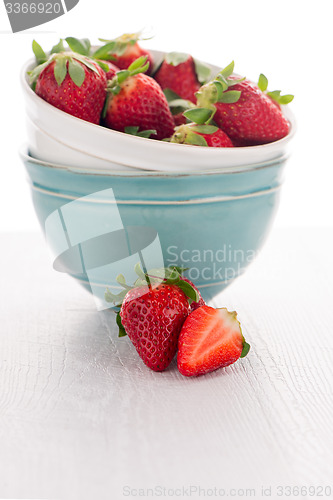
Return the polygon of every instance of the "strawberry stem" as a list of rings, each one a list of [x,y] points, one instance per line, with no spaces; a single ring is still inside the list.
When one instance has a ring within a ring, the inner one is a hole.
[[[244,339],[243,347],[240,357],[240,358],[244,358],[248,353],[250,349],[250,344],[248,344]]]
[[[55,62],[54,69],[54,76],[59,87],[62,84],[68,73],[73,82],[79,87],[83,84],[85,77],[85,72],[82,65],[86,66],[90,70],[98,74],[98,70],[93,61],[85,56],[75,52],[53,52],[45,62],[35,67],[32,71],[28,72],[30,79],[30,83],[33,84],[37,79],[43,70],[53,62]]]
[[[141,56],[135,60],[126,70],[121,70],[116,73],[112,80],[108,80],[107,91],[112,94],[116,95],[120,92],[121,88],[121,84],[129,77],[136,75],[140,73],[144,73],[149,67],[149,62],[147,62],[148,56]]]
[[[182,273],[188,268],[177,266],[173,266],[169,268],[160,268],[147,271],[146,269],[142,270],[140,263],[139,261],[134,269],[138,277],[133,286],[126,285],[125,277],[120,273],[115,280],[125,289],[115,296],[108,288],[106,291],[104,297],[106,302],[117,304],[120,307],[128,291],[136,287],[147,286],[152,289],[153,285],[158,285],[162,284],[169,285],[174,285],[181,288],[190,301],[198,302],[199,298],[198,292],[193,288],[191,284],[181,279]]]
[[[233,73],[234,67],[234,60],[230,64],[220,71],[212,81],[202,86],[196,94],[198,106],[205,108],[215,108],[214,104],[218,102],[230,103],[234,103],[239,100],[241,93],[240,91],[229,90],[229,88],[244,80],[246,78],[233,79],[235,78],[230,78]]]
[[[259,76],[258,82],[257,84],[259,88],[262,92],[266,93],[266,95],[272,99],[280,105],[285,105],[289,103],[294,99],[294,95],[289,94],[281,95],[281,91],[279,90],[271,91],[267,91],[268,87],[268,81],[267,77],[263,74],[261,73]]]

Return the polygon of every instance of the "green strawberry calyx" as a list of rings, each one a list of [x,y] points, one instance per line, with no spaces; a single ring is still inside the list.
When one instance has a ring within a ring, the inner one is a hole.
[[[121,84],[129,77],[134,76],[140,73],[144,73],[149,67],[148,56],[141,56],[135,60],[127,69],[118,71],[112,79],[108,81],[107,89],[110,94],[116,95],[120,92],[121,88]]]
[[[213,125],[205,124],[190,123],[188,124],[181,125],[175,128],[175,132],[171,138],[170,142],[174,143],[194,145],[207,147],[208,145],[206,139],[200,134],[209,135],[215,133],[218,129],[218,127]]]
[[[269,91],[267,91],[268,85],[268,81],[267,77],[263,74],[261,73],[259,76],[258,82],[257,84],[260,90],[280,105],[284,105],[288,104],[294,99],[294,95],[290,94],[281,95],[281,90]]]
[[[175,115],[183,112],[186,110],[191,109],[196,107],[195,104],[188,100],[183,99],[176,93],[172,90],[168,88],[164,88],[163,92],[166,98],[170,109],[173,115]]]
[[[154,129],[149,129],[140,131],[139,128],[139,126],[128,126],[124,128],[124,132],[130,135],[134,135],[134,136],[146,138],[150,138],[151,135],[156,135],[157,133],[158,132]]]
[[[164,57],[164,61],[165,59],[166,63],[172,66],[177,66],[185,62],[191,57],[190,54],[186,53],[178,52],[168,52]]]
[[[134,33],[126,33],[114,39],[109,39],[99,38],[99,42],[100,41],[105,43],[95,51],[92,55],[95,58],[105,60],[114,61],[118,58],[115,56],[122,56],[130,46],[135,45],[138,41],[150,39],[152,37],[143,37],[141,30],[140,32]]]
[[[243,347],[240,357],[242,358],[246,357],[246,356],[250,350],[250,344],[246,342],[244,337],[243,336],[242,334],[243,340]]]
[[[60,87],[68,73],[74,84],[81,88],[86,76],[86,73],[83,66],[94,72],[98,75],[98,70],[93,61],[88,57],[79,53],[60,50],[63,49],[63,44],[62,39],[58,45],[53,48],[48,56],[46,54],[37,42],[33,41],[33,49],[38,65],[33,70],[28,72],[31,85],[34,85],[39,76],[45,68],[54,62],[54,76],[58,85]]]
[[[233,75],[234,69],[234,60],[231,63],[220,71],[213,80],[205,84],[196,92],[197,102],[197,108],[202,110],[202,116],[207,116],[206,120],[202,122],[207,124],[211,122],[216,111],[215,104],[219,102],[222,103],[234,103],[238,101],[242,91],[229,89],[232,87],[246,79],[245,77],[239,78],[229,78]]]
[[[140,73],[144,73],[149,67],[149,62],[147,62],[148,56],[140,56],[125,70],[121,70],[116,73],[112,79],[108,81],[107,86],[107,95],[102,113],[102,118],[105,118],[107,111],[109,102],[111,97],[117,95],[121,90],[123,84],[127,78],[134,76]]]
[[[58,53],[65,51],[64,43],[63,39],[60,39],[58,43],[52,47],[51,51],[47,54],[36,40],[33,40],[32,45],[32,49],[35,56],[36,61],[37,65],[43,64],[44,63],[49,59],[50,55]]]
[[[202,135],[209,135],[214,133],[219,129],[212,121],[212,109],[208,108],[201,108],[193,105],[183,113],[183,114],[188,121],[188,123],[176,127],[173,135],[170,140],[170,142],[175,143],[202,146],[208,147],[207,141]]]
[[[158,268],[147,271],[143,271],[138,261],[134,269],[138,277],[132,286],[127,284],[124,276],[120,273],[117,277],[116,280],[123,289],[117,294],[113,294],[108,288],[105,293],[105,301],[114,304],[112,308],[117,314],[116,322],[119,328],[119,336],[125,336],[126,334],[125,330],[121,322],[120,311],[123,300],[129,291],[138,287],[147,287],[147,290],[151,289],[152,290],[158,286],[163,284],[176,286],[184,292],[190,304],[199,301],[199,296],[197,290],[189,283],[181,278],[183,272],[188,269],[178,266],[173,266],[169,268]]]
[[[94,60],[105,72],[109,72],[109,67],[105,62],[94,56],[95,52],[92,52],[92,49],[91,45],[90,40],[86,38],[80,39],[73,37],[68,37],[64,40],[67,42],[68,46],[71,51],[90,58]]]

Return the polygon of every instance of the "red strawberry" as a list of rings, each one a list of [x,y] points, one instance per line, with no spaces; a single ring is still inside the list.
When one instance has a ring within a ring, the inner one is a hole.
[[[185,144],[210,147],[233,147],[233,144],[229,137],[222,130],[215,126],[203,124],[202,126],[195,123],[189,123],[191,124],[181,125],[175,128],[175,131],[171,139],[171,142]]]
[[[179,333],[184,322],[190,311],[188,299],[183,291],[175,285],[170,285],[160,284],[150,289],[146,286],[135,288],[128,292],[122,304],[120,313],[122,325],[145,364],[154,371],[161,371],[166,369],[172,360],[176,352]]]
[[[173,115],[175,126],[179,126],[185,124],[186,124],[187,121],[185,115],[184,117],[183,112],[179,112],[179,113]]]
[[[217,309],[204,305],[191,313],[187,318],[184,323],[179,337],[177,362],[180,373],[186,376],[195,376],[204,374],[229,365],[233,363],[248,353],[250,346],[245,341],[235,312],[229,312],[226,308]]]
[[[109,95],[107,104],[105,110],[104,122],[107,127],[124,132],[126,127],[139,127],[139,131],[153,130],[156,132],[151,137],[159,140],[170,137],[173,133],[174,129],[174,121],[166,99],[161,88],[154,79],[143,73],[147,67],[146,57],[139,57],[127,70],[119,71],[109,85]]]
[[[233,86],[233,90],[242,92],[237,102],[231,104],[218,102],[215,104],[216,108],[216,112],[214,116],[214,120],[218,126],[226,132],[232,139],[236,139],[241,145],[257,145],[272,142],[282,138],[288,134],[289,130],[289,123],[275,103],[253,83],[247,80],[245,80]]]
[[[119,70],[120,68],[118,67],[110,61],[106,60],[103,60],[102,63],[106,64],[108,67],[109,68],[107,72],[106,70],[106,76],[107,80],[112,80],[112,79]]]
[[[260,73],[259,77],[257,86],[258,85],[259,89],[263,91],[272,101],[278,108],[289,103],[293,100],[294,96],[290,94],[281,95],[281,91],[278,90],[274,91],[267,91],[268,85],[268,80],[266,76]]]
[[[191,282],[188,278],[181,276],[180,280],[181,278],[184,282],[185,281],[190,284],[197,293],[198,297],[197,301],[192,301],[190,305],[191,311],[193,311],[198,308],[206,304],[205,303],[205,302],[196,286]]]
[[[149,51],[141,47],[138,42],[141,38],[141,33],[135,33],[133,34],[124,34],[112,40],[101,39],[101,41],[106,42],[106,44],[98,49],[98,52],[104,56],[100,58],[112,60],[120,69],[126,69],[137,59],[142,56],[147,57],[147,61],[149,65],[145,71],[148,75],[151,73],[153,66],[153,56]]]
[[[102,68],[106,73],[107,81],[113,78],[117,71],[120,69],[110,61],[106,59],[105,61],[101,55],[98,57],[99,48],[93,53],[91,49],[91,44],[88,38],[80,39],[72,37],[67,37],[66,41],[71,51],[81,55],[93,58]],[[57,46],[53,47],[52,51],[57,50]],[[60,47],[63,47],[62,40],[60,42]]]
[[[258,86],[246,79],[240,79],[232,75],[233,63],[219,73],[214,81],[201,87],[197,94],[198,106],[213,110],[210,118],[238,145],[244,146],[265,144],[280,139],[289,133],[289,125],[280,108],[273,103],[272,99],[261,90]]]
[[[137,263],[135,270],[139,277],[135,282],[133,287],[128,286],[123,275],[117,276],[117,281],[125,289],[115,296],[109,289],[105,294],[105,301],[114,303],[120,310],[117,315],[117,324],[119,328],[119,336],[128,335],[140,356],[148,367],[156,371],[161,371],[168,367],[176,352],[178,337],[183,323],[191,310],[189,303],[195,303],[200,301],[201,297],[191,282],[180,275],[184,269],[176,266],[171,268],[153,269],[146,274]]]
[[[162,63],[154,75],[154,77],[163,90],[167,88],[171,90],[181,98],[195,103],[196,99],[195,94],[199,89],[201,85],[197,72],[196,63],[191,55],[181,53],[173,52],[166,55]],[[207,78],[210,73],[208,66],[207,68]]]
[[[93,60],[77,53],[69,52],[64,52],[53,54],[47,61],[37,67],[30,73],[31,83],[36,82],[35,91],[40,97],[54,106],[72,115],[95,124],[99,124],[102,110],[105,102],[107,81],[104,70]]]

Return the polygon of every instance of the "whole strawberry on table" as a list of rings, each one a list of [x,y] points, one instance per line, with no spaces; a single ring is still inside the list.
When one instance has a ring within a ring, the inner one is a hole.
[[[105,295],[106,301],[117,305],[117,321],[120,336],[128,335],[143,362],[154,371],[162,371],[168,368],[178,349],[177,364],[180,373],[186,376],[198,376],[227,366],[246,356],[251,347],[245,341],[235,312],[230,312],[225,309],[215,309],[206,305],[195,285],[188,279],[182,276],[183,269],[178,267],[154,269],[145,274],[138,263],[136,269],[138,277],[132,288],[126,284],[123,276],[119,274],[117,281],[125,289],[116,296],[108,290]]]

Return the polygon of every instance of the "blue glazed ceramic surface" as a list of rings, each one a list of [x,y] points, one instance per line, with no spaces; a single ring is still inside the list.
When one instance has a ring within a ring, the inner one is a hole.
[[[74,168],[58,167],[36,160],[22,152],[21,156],[29,176],[34,206],[43,231],[47,233],[49,243],[57,254],[64,253],[63,261],[55,261],[55,268],[69,273],[102,299],[106,286],[110,285],[110,274],[102,275],[110,254],[114,263],[132,255],[148,246],[153,249],[158,239],[162,250],[164,266],[175,264],[190,268],[186,274],[198,286],[203,297],[208,300],[221,291],[246,269],[264,243],[277,209],[286,158],[255,166],[196,173],[124,172],[81,171]],[[93,244],[74,249],[82,235],[101,235],[105,231],[102,239],[95,239]],[[76,200],[75,214],[64,228],[64,219]],[[47,230],[51,220],[54,227],[61,222],[63,230]],[[142,228],[126,231],[126,245],[122,228]],[[121,272],[115,264],[112,271],[117,274]],[[85,253],[85,262],[82,264],[82,247]],[[87,273],[87,261],[90,269]],[[114,228],[112,236],[110,227]]]

